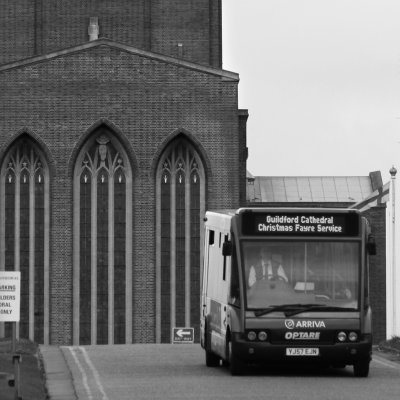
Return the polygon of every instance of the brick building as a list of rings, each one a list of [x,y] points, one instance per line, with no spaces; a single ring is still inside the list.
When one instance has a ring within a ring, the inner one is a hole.
[[[221,49],[221,0],[90,0],[20,0],[3,4],[0,16],[0,199],[0,270],[20,270],[22,278],[21,316],[17,334],[41,343],[64,344],[87,344],[149,342],[169,342],[173,326],[198,326],[202,215],[207,208],[237,207],[246,200],[246,110],[238,110],[238,74],[222,70]],[[10,336],[10,326],[3,324],[0,328],[0,336]]]
[[[221,0],[56,0],[20,0],[3,2],[0,21],[0,270],[20,270],[22,277],[21,321],[17,333],[39,343],[70,344],[169,342],[172,326],[193,326],[198,335],[200,267],[202,235],[201,224],[205,209],[235,208],[246,203],[246,132],[247,111],[238,109],[238,74],[222,70]],[[385,311],[385,252],[381,252],[371,269],[375,332],[383,338]],[[367,211],[379,242],[378,249],[384,249],[385,207],[381,204]],[[353,199],[321,201],[324,206],[349,206],[373,193],[373,182],[370,178],[367,192]],[[250,203],[279,206],[279,200],[254,196],[259,177],[247,189]],[[10,336],[10,325],[0,323],[0,336]],[[299,206],[319,203],[305,201],[305,196]]]

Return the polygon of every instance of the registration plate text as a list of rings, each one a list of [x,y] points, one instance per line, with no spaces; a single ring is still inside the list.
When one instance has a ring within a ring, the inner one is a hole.
[[[319,348],[286,348],[286,355],[289,356],[319,356]]]

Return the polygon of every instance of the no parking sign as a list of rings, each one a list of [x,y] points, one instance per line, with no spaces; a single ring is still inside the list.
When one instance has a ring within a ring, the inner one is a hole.
[[[20,271],[0,271],[0,322],[19,322],[20,318]]]

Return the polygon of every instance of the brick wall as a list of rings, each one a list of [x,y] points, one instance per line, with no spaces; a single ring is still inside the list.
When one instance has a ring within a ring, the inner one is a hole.
[[[35,31],[34,20],[35,11],[32,0],[19,0],[17,1],[6,1],[1,2],[0,22],[0,64],[32,56],[34,52]]]
[[[51,193],[51,225],[50,262],[51,344],[71,343],[72,330],[72,172],[76,154],[91,128],[102,120],[109,121],[125,140],[126,150],[131,156],[134,172],[133,226],[134,282],[133,293],[134,327],[133,338],[135,342],[154,342],[155,320],[155,195],[154,168],[156,155],[169,136],[180,129],[193,135],[204,150],[202,156],[208,159],[208,183],[207,208],[235,207],[239,205],[239,146],[237,96],[237,80],[226,81],[219,76],[128,53],[108,46],[102,45],[83,51],[28,65],[0,71],[2,122],[0,126],[0,159],[10,142],[25,130],[38,140],[43,150],[49,157],[52,168]]]
[[[42,53],[47,53],[83,43],[89,40],[88,33],[89,17],[98,17],[99,25],[99,36],[140,48],[144,48],[144,25],[145,21],[144,16],[144,0],[121,0],[115,1],[101,0],[93,1],[71,0],[59,0],[55,1],[44,1],[42,7],[42,30],[43,44]]]
[[[178,43],[183,44],[183,58],[191,60],[203,64],[209,64],[217,67],[221,67],[221,50],[220,46],[221,40],[221,4],[220,0],[199,0],[195,1],[179,0],[169,1],[167,8],[165,0],[152,0],[152,50],[159,53],[178,56]]]
[[[384,206],[370,208],[364,215],[369,220],[371,227],[371,231],[375,238],[377,247],[377,255],[370,257],[370,287],[371,305],[373,316],[373,327],[374,343],[378,343],[381,341],[386,339],[386,207]]]
[[[0,14],[0,64],[79,45],[88,41],[89,17],[98,17],[101,37],[170,56],[179,56],[178,43],[183,44],[182,53],[184,59],[221,68],[221,0],[120,0],[116,1],[102,0],[85,1],[81,0],[19,0],[14,2],[7,1]]]
[[[241,171],[240,182],[241,185],[240,190],[240,206],[246,206],[247,177],[246,179],[247,172],[246,168],[248,155],[247,140],[247,128],[248,110],[239,110],[239,127],[240,143],[239,147],[241,151],[239,157],[240,173]]]

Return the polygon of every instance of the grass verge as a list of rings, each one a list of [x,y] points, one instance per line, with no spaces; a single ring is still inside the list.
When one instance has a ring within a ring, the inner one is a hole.
[[[27,399],[32,400],[43,400],[47,399],[44,382],[44,378],[40,362],[38,358],[38,348],[36,344],[26,340],[19,340],[16,345],[16,354],[21,355],[20,372],[20,396],[23,400]],[[13,356],[12,349],[12,344],[10,340],[0,339],[0,373],[14,374]],[[7,379],[0,379],[0,396],[1,400],[14,400],[15,396],[15,387],[9,387]]]
[[[396,336],[395,336],[391,338],[391,339],[380,342],[376,349],[383,357],[391,361],[395,362],[400,363],[400,337]]]
[[[398,353],[400,356],[400,337],[396,336],[393,336],[391,339],[384,341],[379,344],[379,348],[382,350],[393,351],[394,353]]]

